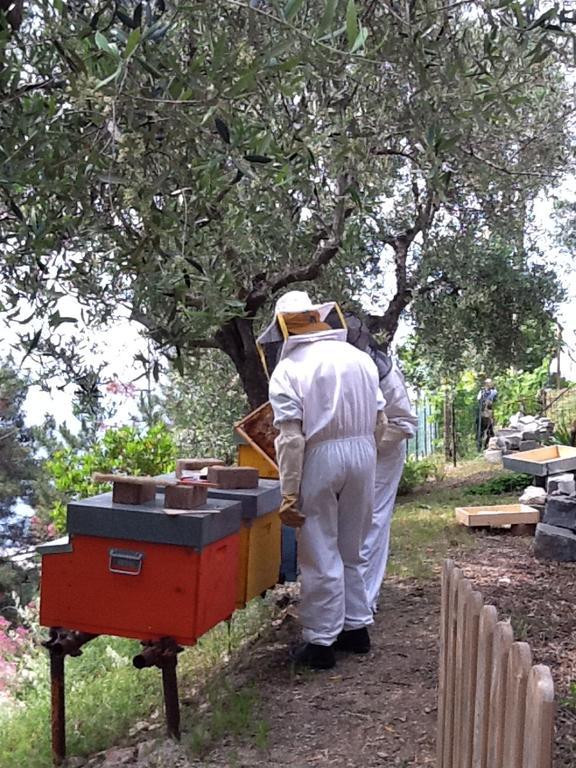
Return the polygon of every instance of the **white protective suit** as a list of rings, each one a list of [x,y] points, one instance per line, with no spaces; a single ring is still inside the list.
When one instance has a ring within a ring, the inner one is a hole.
[[[384,401],[378,385],[377,368],[367,355],[346,343],[346,330],[338,329],[291,337],[284,343],[280,360],[271,376],[269,394],[277,427],[286,422],[301,422],[306,443],[300,490],[300,511],[306,520],[299,530],[299,559],[301,583],[300,619],[305,643],[330,646],[342,630],[359,629],[372,623],[373,619],[363,580],[361,548],[370,528],[373,507],[376,454],[374,434],[377,410],[383,410]]]
[[[390,531],[396,496],[406,458],[406,440],[416,434],[418,420],[412,410],[403,375],[394,362],[390,372],[380,380],[380,388],[386,402],[385,411],[388,421],[386,432],[377,454],[374,510],[372,523],[362,550],[364,562],[363,571],[369,605],[375,612],[381,586],[385,575],[389,551]]]

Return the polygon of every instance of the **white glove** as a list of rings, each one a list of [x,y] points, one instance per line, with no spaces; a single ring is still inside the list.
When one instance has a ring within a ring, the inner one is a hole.
[[[276,457],[279,470],[282,495],[299,497],[305,446],[305,439],[302,433],[302,422],[298,420],[291,420],[279,423],[279,434],[275,440]]]
[[[409,435],[400,427],[389,422],[387,423],[386,429],[380,444],[380,448],[384,446],[382,445],[394,442],[399,442],[403,440],[408,439]]]
[[[376,425],[374,435],[377,450],[379,449],[384,441],[388,423],[387,417],[382,409],[377,412]]]

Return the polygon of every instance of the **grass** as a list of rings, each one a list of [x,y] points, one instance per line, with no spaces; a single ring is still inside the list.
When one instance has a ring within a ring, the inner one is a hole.
[[[438,486],[404,501],[400,498],[393,518],[391,540],[391,551],[388,569],[388,575],[425,580],[437,577],[443,559],[455,549],[464,549],[475,546],[476,534],[456,523],[454,515],[455,507],[476,504],[470,497],[470,486],[464,483],[453,488],[440,482]],[[480,460],[474,460],[450,469],[447,474],[448,481],[455,478],[463,480],[468,476],[492,470],[491,466]],[[517,503],[517,495],[489,494],[483,492],[482,504]],[[495,478],[506,477],[496,466],[493,473]],[[501,486],[496,482],[493,486],[499,490]]]
[[[69,756],[84,756],[107,748],[124,738],[134,723],[141,720],[163,718],[163,709],[160,671],[156,668],[139,670],[133,668],[132,659],[141,647],[137,641],[101,636],[86,645],[80,658],[66,658],[67,750]],[[259,598],[234,616],[230,625],[222,623],[204,636],[196,646],[179,655],[178,671],[181,690],[194,690],[213,678],[211,687],[222,686],[222,697],[212,692],[212,720],[207,720],[205,725],[208,738],[222,732],[222,728],[246,728],[247,735],[257,743],[264,743],[267,731],[265,723],[254,717],[257,696],[255,691],[228,691],[217,673],[222,664],[268,621],[271,608]],[[48,654],[39,646],[35,653],[27,659],[22,673],[28,681],[15,705],[0,704],[0,768],[49,768],[51,763],[50,728],[50,688]],[[192,739],[202,749],[202,739],[197,735]]]
[[[184,734],[183,739],[184,748],[196,755],[202,756],[207,752],[211,745],[226,736],[236,736],[252,742],[260,749],[265,749],[268,741],[268,724],[260,715],[261,701],[258,691],[253,687],[236,690],[224,681],[220,679],[212,681],[205,692],[206,700],[203,712],[199,715],[197,711],[191,712],[183,719]]]
[[[133,722],[160,703],[159,679],[150,669],[136,674],[130,661],[140,646],[135,641],[104,637],[92,641],[78,658],[68,658],[66,662],[67,681],[67,738],[69,754],[84,755],[104,748],[123,736]],[[5,705],[0,714],[0,767],[5,768],[46,768],[51,765],[50,728],[50,688],[48,654],[39,647],[37,653],[30,657],[22,672],[29,680],[16,707]]]

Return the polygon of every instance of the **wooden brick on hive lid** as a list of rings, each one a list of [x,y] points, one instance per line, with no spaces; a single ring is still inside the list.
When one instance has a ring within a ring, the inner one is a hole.
[[[112,483],[113,488],[112,493],[112,499],[113,503],[133,505],[138,505],[151,501],[155,498],[156,488],[156,483],[155,479],[149,476],[135,476],[107,473],[93,473],[92,480],[97,483]]]

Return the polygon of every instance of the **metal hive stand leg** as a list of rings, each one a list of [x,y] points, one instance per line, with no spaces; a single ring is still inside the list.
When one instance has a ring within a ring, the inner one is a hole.
[[[66,756],[65,688],[65,655],[78,656],[82,654],[81,647],[88,642],[96,637],[96,635],[58,627],[52,627],[49,631],[49,639],[43,643],[50,655],[51,697],[51,728],[53,764],[58,765],[62,764]]]
[[[176,671],[177,663],[177,654],[184,650],[171,638],[163,638],[157,641],[147,641],[142,643],[143,647],[142,651],[134,657],[133,664],[138,669],[154,666],[158,667],[162,673],[163,690],[167,732],[169,736],[178,740],[180,739],[180,715],[178,691],[178,684]]]

